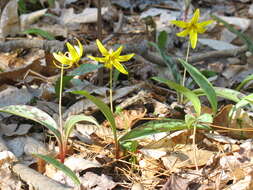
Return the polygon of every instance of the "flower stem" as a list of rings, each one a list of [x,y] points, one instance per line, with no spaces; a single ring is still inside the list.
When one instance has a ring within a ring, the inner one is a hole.
[[[189,55],[190,49],[190,40],[188,43],[186,56],[185,61],[188,62]],[[182,86],[185,86],[186,74],[186,68],[184,68],[183,77],[182,82]],[[178,103],[182,103],[183,101],[183,94],[181,94],[180,98],[180,102]]]
[[[63,137],[64,132],[62,120],[62,97],[63,81],[63,64],[61,68],[60,81],[59,98],[59,124],[61,135],[61,143],[59,144],[60,148],[59,146],[60,152],[60,158],[62,163],[64,162],[65,154],[66,150],[63,150],[67,147],[64,147],[64,135]]]
[[[113,103],[112,94],[112,90],[113,76],[113,68],[111,68],[110,71],[110,77],[109,75],[110,79],[109,78],[110,82],[109,81],[110,85],[110,107],[113,114]]]

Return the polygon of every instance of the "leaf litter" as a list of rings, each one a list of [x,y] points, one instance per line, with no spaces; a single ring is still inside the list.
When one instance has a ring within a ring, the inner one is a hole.
[[[235,189],[244,190],[253,188],[252,153],[252,111],[250,106],[237,109],[229,118],[235,102],[252,91],[250,82],[240,92],[243,96],[238,98],[236,94],[228,101],[224,95],[219,101],[219,109],[213,121],[211,131],[198,129],[194,138],[191,130],[168,131],[164,132],[160,126],[159,133],[150,135],[136,140],[137,149],[126,154],[127,150],[120,152],[122,158],[118,160],[113,160],[113,141],[112,130],[107,122],[95,106],[85,99],[68,94],[68,90],[84,88],[97,97],[108,103],[108,90],[106,81],[101,87],[96,84],[94,79],[97,74],[97,70],[77,77],[65,87],[64,98],[64,118],[76,114],[84,113],[96,117],[100,124],[100,127],[83,122],[76,125],[70,139],[71,145],[65,164],[71,168],[81,180],[84,189],[173,189],[177,190],[192,189]],[[213,2],[206,0],[192,3],[188,8],[180,1],[135,1],[134,5],[126,1],[113,1],[112,4],[102,3],[102,17],[104,24],[102,31],[104,37],[109,36],[108,45],[129,43],[138,44],[143,40],[152,40],[152,32],[156,34],[163,30],[167,31],[169,36],[175,36],[176,30],[167,22],[189,15],[194,11],[193,7],[214,12],[236,29],[250,36],[251,32],[250,21],[252,14],[252,5],[245,1],[228,2],[218,1]],[[55,156],[59,147],[50,133],[39,124],[16,117],[7,115],[2,118],[0,128],[0,189],[73,189],[74,184],[64,173],[32,157],[35,152]],[[167,117],[174,119],[183,119],[186,114],[192,114],[192,105],[171,104],[176,101],[176,93],[165,86],[152,83],[148,77],[165,74],[166,67],[156,64],[157,59],[151,56],[155,51],[150,48],[153,52],[148,55],[144,53],[137,56],[136,60],[125,65],[132,72],[129,78],[119,75],[114,91],[113,99],[117,112],[115,116],[119,138],[123,137],[131,130],[142,126],[151,121],[161,120]],[[7,40],[19,40],[17,38],[42,40],[43,36],[36,34],[19,34],[20,30],[36,27],[53,34],[57,40],[82,39],[83,44],[88,44],[96,38],[94,25],[97,21],[97,6],[94,2],[66,1],[60,6],[56,0],[55,7],[48,6],[46,1],[40,1],[40,8],[28,3],[24,14],[18,11],[18,4],[14,1],[9,1],[1,12],[0,23],[0,35]],[[54,85],[58,76],[50,61],[45,56],[49,53],[35,48],[25,48],[18,52],[0,53],[1,106],[20,104],[25,105],[33,105],[45,111],[51,116],[58,117],[57,97],[54,92]],[[202,71],[208,70],[214,72],[217,77],[211,79],[214,84],[224,88],[234,89],[245,78],[252,73],[251,64],[252,56],[249,51],[245,51],[238,56],[227,57],[221,56],[200,60],[192,64]],[[211,26],[200,41],[196,51],[192,52],[191,56],[197,56],[215,49],[220,51],[240,48],[244,43],[239,36],[221,24],[216,23]],[[172,37],[166,45],[169,49],[169,53],[178,57],[183,57],[186,44],[184,40]],[[122,26],[114,32],[115,17],[119,11],[123,12]],[[210,113],[210,107],[203,97],[202,113]],[[197,149],[191,144],[196,136]],[[55,31],[50,30],[53,25],[58,27]],[[48,177],[36,172],[36,168]],[[193,82],[188,79],[188,84],[194,86]],[[200,19],[208,19],[207,14]],[[71,69],[65,72],[71,75]],[[153,122],[149,127],[160,122]],[[108,80],[106,73],[103,79]],[[91,16],[83,19],[83,15]],[[29,11],[29,6],[35,9]],[[185,10],[180,12],[181,6]],[[211,5],[205,8],[204,4]],[[194,169],[197,163],[198,170]],[[31,70],[32,74],[26,75]],[[17,23],[21,22],[21,28]],[[64,9],[58,8],[63,5]],[[88,61],[84,58],[82,62]]]

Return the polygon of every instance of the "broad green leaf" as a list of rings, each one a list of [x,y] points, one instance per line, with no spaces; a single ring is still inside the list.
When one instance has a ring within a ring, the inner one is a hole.
[[[239,102],[245,95],[242,93],[236,90],[231,89],[227,88],[219,87],[213,87],[217,96],[220,97],[236,102]],[[203,89],[197,89],[192,91],[198,96],[204,96],[205,94]]]
[[[247,84],[247,83],[253,80],[253,74],[252,74],[248,76],[238,85],[239,86],[235,89],[239,91]]]
[[[34,154],[35,156],[40,158],[51,164],[56,168],[60,170],[66,174],[67,176],[71,178],[73,182],[77,185],[80,185],[81,184],[78,178],[74,172],[62,163],[55,159],[51,157],[45,155],[39,154]]]
[[[211,83],[193,66],[184,61],[185,60],[180,59],[179,60],[181,63],[189,73],[191,76],[199,86],[203,90],[209,101],[211,105],[212,109],[214,113],[214,115],[217,111],[217,99],[215,91]]]
[[[166,132],[178,130],[188,129],[187,125],[186,125],[185,121],[181,120],[173,119],[165,119],[163,120],[157,120],[148,122],[131,130],[131,131],[124,135],[118,140],[121,142],[131,140],[139,139],[144,138],[147,136],[163,132]],[[201,129],[210,130],[211,128],[205,125],[197,124],[196,128],[199,129]],[[193,126],[189,126],[192,128],[193,128]]]
[[[189,128],[194,125],[194,123],[198,122],[197,121],[197,118],[194,116],[190,114],[186,114],[185,117],[185,122],[188,128]]]
[[[83,64],[82,64],[78,67],[69,73],[68,75],[77,76],[83,75],[90,72],[94,71],[104,66],[101,64],[97,64],[99,65],[85,63]]]
[[[23,33],[28,34],[32,34],[41,36],[49,40],[55,40],[54,36],[51,34],[41,29],[35,28],[30,28],[32,29],[28,29],[24,31],[23,32]]]
[[[171,88],[182,94],[188,98],[188,99],[192,104],[198,116],[201,112],[201,104],[199,99],[197,95],[190,90],[181,85],[169,80],[158,77],[151,78],[161,83],[163,83],[167,85]]]
[[[100,126],[97,122],[95,118],[91,116],[81,115],[73,115],[69,117],[68,118],[65,123],[64,128],[65,136],[66,140],[67,140],[73,128],[77,122],[84,121],[89,122],[94,124],[98,127],[100,127]]]
[[[35,107],[26,105],[11,105],[9,106],[8,106],[0,108],[0,112],[3,112],[16,115],[21,117],[35,121],[46,127],[53,132],[53,133],[59,141],[61,140],[61,136],[59,131],[58,128],[57,124],[53,118],[43,111]]]
[[[159,48],[161,49],[165,49],[167,44],[167,39],[168,35],[166,31],[161,31],[158,36],[158,39],[157,43]]]
[[[111,127],[113,132],[114,138],[116,140],[117,140],[116,125],[115,120],[113,114],[110,109],[104,102],[97,98],[91,95],[86,91],[82,90],[84,91],[73,91],[70,93],[82,95],[84,96],[94,103],[100,110],[104,115],[110,124]]]

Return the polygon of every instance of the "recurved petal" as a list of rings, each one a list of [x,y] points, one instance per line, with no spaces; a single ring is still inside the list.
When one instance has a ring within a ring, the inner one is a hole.
[[[78,44],[78,47],[75,47],[77,52],[79,55],[80,58],[83,54],[83,46],[79,40],[77,38],[76,40]]]
[[[214,22],[213,20],[207,20],[209,21],[205,21],[198,23],[199,26],[204,27],[205,27],[210,24]]]
[[[76,50],[76,48],[74,48],[68,41],[66,44],[70,55],[74,62],[78,61],[80,58]]]
[[[195,11],[193,16],[191,20],[191,24],[192,23],[196,24],[197,23],[199,19],[200,13],[199,9],[195,9],[197,10]]]
[[[116,61],[123,62],[130,60],[135,54],[133,52],[132,54],[122,55],[124,56],[120,56],[116,59],[118,60]]]
[[[98,62],[105,62],[105,58],[98,57],[90,56],[86,56],[89,58]]]
[[[197,32],[201,34],[205,32],[207,30],[205,28],[197,24],[196,27],[197,28]]]
[[[61,64],[63,65],[58,65],[57,62],[56,64],[54,60],[53,63],[57,68],[61,69],[64,68],[62,69],[67,69],[72,67],[72,64],[67,65]]]
[[[116,60],[113,62],[113,66],[120,72],[124,74],[128,74],[128,72],[121,63]]]
[[[61,53],[56,54],[58,53],[53,53],[54,58],[59,62],[65,65],[72,65],[72,60],[67,57]]]
[[[181,28],[186,28],[187,26],[187,22],[174,20],[172,21],[171,22],[171,23]]]
[[[196,47],[198,35],[197,31],[191,30],[190,33],[190,38],[191,46],[194,50]]]
[[[99,50],[103,56],[106,56],[110,53],[108,51],[98,39],[97,38],[96,43],[97,45]]]
[[[180,37],[184,37],[188,35],[189,33],[189,29],[186,29],[182,31],[176,34],[176,35]]]
[[[112,56],[115,56],[117,59],[118,55],[119,57],[122,51],[123,47],[123,46],[121,46],[114,52],[113,52]]]

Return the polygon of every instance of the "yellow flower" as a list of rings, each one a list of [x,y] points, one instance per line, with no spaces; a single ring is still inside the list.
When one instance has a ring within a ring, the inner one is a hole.
[[[128,74],[128,72],[120,62],[124,62],[129,60],[136,54],[129,54],[121,56],[120,55],[121,51],[122,53],[123,46],[121,46],[115,51],[114,51],[111,49],[110,48],[109,52],[97,38],[96,43],[97,45],[99,50],[104,57],[99,57],[87,56],[91,59],[100,62],[105,63],[105,65],[104,66],[112,70],[113,66],[119,71],[124,74]]]
[[[79,46],[73,46],[68,42],[66,43],[68,50],[69,51],[64,54],[62,52],[54,53],[53,54],[54,58],[59,62],[61,63],[61,65],[57,65],[54,61],[55,66],[59,68],[61,68],[63,67],[65,69],[71,68],[75,63],[78,67],[79,66],[78,63],[83,54],[83,47],[79,40],[77,38],[76,40]]]
[[[175,21],[171,21],[171,23],[176,25],[177,26],[181,28],[182,28],[186,29],[181,32],[177,33],[177,36],[181,37],[185,37],[185,36],[189,35],[190,40],[191,44],[191,47],[194,49],[196,46],[198,38],[198,33],[202,34],[203,33],[207,30],[206,29],[205,27],[213,22],[213,20],[210,20],[198,23],[200,14],[200,12],[198,8],[194,13],[194,15],[190,21],[189,22],[179,21],[173,20]]]

